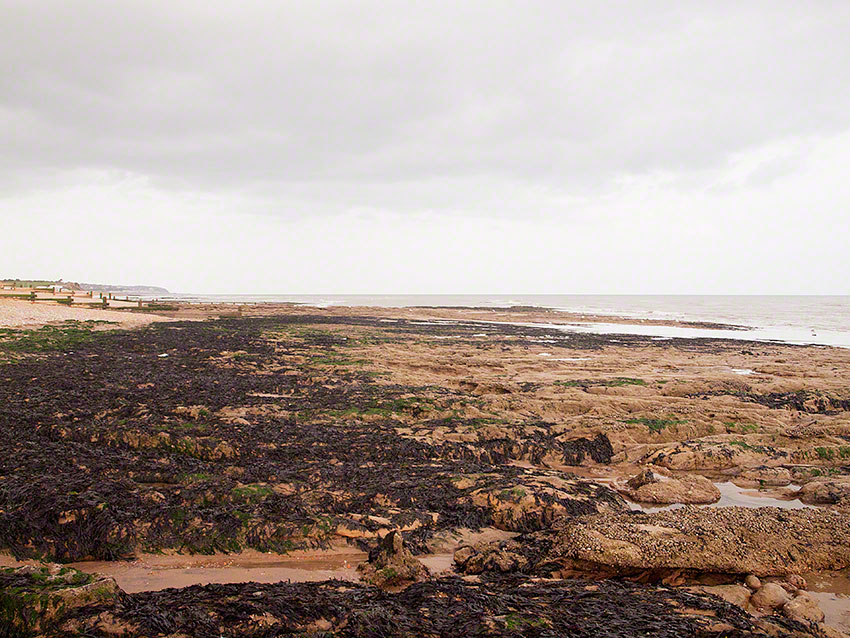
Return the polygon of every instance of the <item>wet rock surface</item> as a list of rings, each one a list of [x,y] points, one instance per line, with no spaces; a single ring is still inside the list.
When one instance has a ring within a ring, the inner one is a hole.
[[[113,579],[93,575],[56,564],[37,567],[28,566],[17,569],[0,568],[0,634],[11,636],[50,633],[70,617],[86,609],[114,602],[122,593]]]
[[[761,467],[747,468],[734,477],[733,482],[737,485],[743,487],[757,487],[772,486],[783,487],[789,485],[793,479],[791,472],[787,468],[781,467],[775,467],[759,466]]]
[[[799,498],[804,502],[812,504],[828,504],[841,505],[846,507],[850,507],[850,477],[843,477],[837,479],[815,480],[809,482],[802,486],[799,492]]]
[[[617,489],[634,501],[658,504],[704,504],[713,503],[719,500],[721,496],[720,490],[707,478],[697,475],[684,475],[677,477],[656,475],[650,469],[622,483],[617,484]]]
[[[808,571],[850,567],[850,517],[835,510],[802,511],[773,508],[686,508],[649,514],[637,513],[589,516],[560,522],[553,529],[509,541],[476,548],[460,568],[472,564],[487,564],[486,554],[507,550],[522,554],[524,562],[523,572],[544,574],[578,571],[626,575],[645,575],[659,580],[677,572],[764,576],[802,573]]]

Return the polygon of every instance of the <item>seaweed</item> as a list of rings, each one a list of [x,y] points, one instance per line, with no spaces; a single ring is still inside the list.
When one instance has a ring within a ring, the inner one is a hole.
[[[433,531],[458,527],[478,528],[493,523],[492,510],[470,499],[472,488],[458,489],[454,476],[489,473],[491,479],[475,488],[510,489],[533,475],[506,462],[525,454],[537,459],[552,450],[570,464],[588,458],[607,463],[613,451],[607,438],[563,440],[546,432],[550,424],[527,424],[515,439],[468,442],[427,442],[399,435],[394,417],[400,414],[423,423],[440,401],[464,401],[467,396],[449,389],[385,384],[358,370],[337,366],[317,372],[310,362],[349,341],[343,333],[320,330],[311,317],[280,317],[158,324],[139,331],[98,332],[98,338],[76,342],[72,357],[50,349],[0,367],[0,426],[6,435],[0,441],[0,544],[20,557],[38,557],[64,561],[123,558],[138,551],[172,548],[188,552],[236,551],[246,546],[277,551],[326,545],[337,526],[374,533],[378,524],[362,522],[364,515],[390,520],[393,527],[421,525],[412,542],[420,549]],[[564,510],[584,514],[617,497],[603,489],[594,501],[564,499]],[[537,529],[549,515],[529,515],[510,524],[518,530]],[[226,418],[223,408],[256,409],[249,420]],[[384,323],[354,317],[353,324],[372,326],[379,338],[386,336]]]
[[[531,581],[519,576],[500,576],[473,582],[457,577],[445,577],[414,584],[398,593],[387,593],[376,588],[344,582],[208,585],[126,595],[110,605],[84,607],[71,614],[77,625],[98,636],[96,615],[108,609],[114,619],[126,626],[128,635],[160,636],[182,634],[199,638],[289,636],[336,636],[350,638],[405,638],[415,636],[456,636],[599,637],[644,636],[662,638],[725,636],[767,636],[751,616],[720,598],[662,586],[603,580],[592,584],[582,580]],[[769,618],[777,629],[812,635],[804,625],[778,617]],[[719,621],[729,628],[720,635],[715,627]]]

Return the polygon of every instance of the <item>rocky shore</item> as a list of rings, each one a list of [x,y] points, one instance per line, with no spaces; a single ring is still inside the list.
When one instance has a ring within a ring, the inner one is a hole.
[[[806,574],[850,570],[850,350],[751,342],[582,334],[460,317],[439,319],[384,309],[378,314],[290,307],[204,321],[169,321],[134,330],[97,330],[95,325],[56,326],[47,331],[6,329],[0,338],[0,542],[8,569],[0,573],[0,620],[13,631],[61,635],[323,635],[358,636],[465,635],[838,636],[850,626],[820,604],[807,587]],[[86,561],[120,562],[155,553],[178,557],[264,552],[268,556],[322,551],[344,543],[366,556],[351,582],[213,584],[128,594],[116,583],[86,574]],[[484,529],[499,532],[494,541],[466,542]],[[83,568],[83,575],[52,565],[70,561]],[[744,507],[727,502],[731,488]]]

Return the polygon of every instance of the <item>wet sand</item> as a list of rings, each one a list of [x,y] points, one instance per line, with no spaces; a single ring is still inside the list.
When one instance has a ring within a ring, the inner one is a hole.
[[[366,559],[366,554],[353,548],[346,548],[334,551],[318,552],[297,552],[292,555],[265,554],[248,550],[237,554],[206,557],[200,556],[177,556],[143,555],[131,562],[115,561],[91,561],[69,564],[69,566],[86,572],[112,577],[124,591],[131,593],[194,585],[254,582],[266,583],[283,582],[311,582],[332,579],[358,581],[356,565]]]
[[[296,550],[284,555],[247,549],[234,553],[209,556],[185,554],[141,554],[131,561],[85,561],[68,563],[67,566],[84,572],[113,578],[121,589],[128,593],[162,590],[168,588],[198,585],[234,583],[316,582],[332,579],[355,582],[361,581],[357,566],[367,560],[368,554],[351,545],[340,545],[325,550],[307,551]],[[443,535],[442,540],[435,541],[436,552],[416,556],[435,576],[454,573],[454,552],[463,545],[513,538],[516,534],[496,529],[461,530],[457,533]],[[0,553],[0,567],[16,567],[41,564],[34,560],[18,560],[6,553]]]

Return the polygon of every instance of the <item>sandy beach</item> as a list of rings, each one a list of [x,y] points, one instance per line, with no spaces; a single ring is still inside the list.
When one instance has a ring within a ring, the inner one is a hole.
[[[67,306],[51,303],[38,303],[0,298],[0,328],[30,328],[69,321],[91,322],[109,322],[101,325],[102,329],[113,327],[129,328],[138,327],[161,321],[168,321],[168,318],[148,313],[135,313]]]

